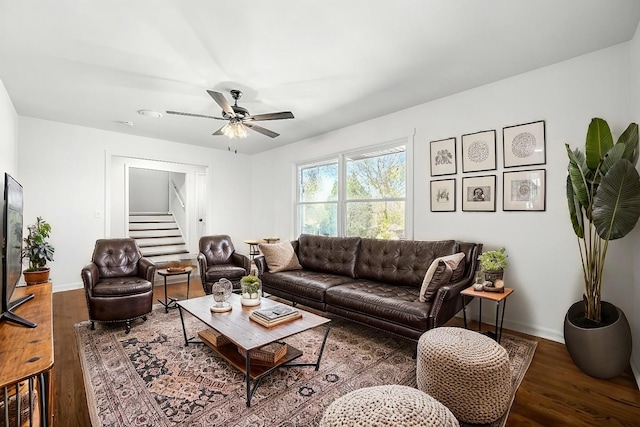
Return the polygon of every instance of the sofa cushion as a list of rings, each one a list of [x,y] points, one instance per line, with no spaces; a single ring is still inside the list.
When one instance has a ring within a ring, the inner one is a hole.
[[[320,302],[324,303],[326,290],[334,286],[342,284],[354,280],[346,276],[342,276],[326,273],[303,270],[290,271],[274,273],[270,272],[263,273],[260,277],[265,288],[272,286],[281,291],[294,295],[299,298],[311,299]]]
[[[432,263],[426,273],[421,287],[419,301],[424,302],[431,301],[434,297],[440,287],[450,282],[454,271],[465,257],[464,253],[460,252],[452,255],[436,258]]]
[[[360,241],[360,237],[349,237],[345,238],[309,235],[302,234],[298,240],[298,255],[300,263],[304,269],[347,276],[353,278],[355,277],[355,267]]]
[[[437,241],[382,240],[362,238],[356,266],[356,277],[403,286],[413,286],[419,289],[427,271],[433,260],[439,257],[454,254],[458,248],[455,240]]]
[[[326,292],[326,305],[334,307],[338,307],[353,312],[361,313],[412,328],[423,330],[428,330],[428,318],[431,307],[431,303],[422,303],[418,301],[418,288],[407,286],[397,286],[379,282],[364,280],[357,280],[329,288]]]
[[[297,270],[302,268],[294,251],[293,247],[289,241],[282,241],[284,242],[269,244],[263,244],[261,243],[258,245],[260,250],[263,254],[269,270],[274,273],[277,272],[293,270]]]

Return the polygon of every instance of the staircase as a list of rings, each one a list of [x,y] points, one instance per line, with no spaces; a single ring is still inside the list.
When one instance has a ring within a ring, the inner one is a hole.
[[[172,214],[170,213],[132,213],[129,217],[129,236],[137,241],[143,255],[151,260],[156,264],[161,266],[170,262],[191,260],[194,257],[190,256],[182,234]]]

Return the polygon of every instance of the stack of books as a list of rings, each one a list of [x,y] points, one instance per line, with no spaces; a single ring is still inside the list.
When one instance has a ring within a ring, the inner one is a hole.
[[[277,306],[253,311],[250,315],[250,319],[266,327],[271,327],[281,323],[300,318],[302,315],[296,308],[285,305],[277,305]]]

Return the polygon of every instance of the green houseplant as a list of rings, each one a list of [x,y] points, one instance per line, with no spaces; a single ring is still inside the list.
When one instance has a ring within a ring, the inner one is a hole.
[[[478,258],[481,268],[484,273],[485,279],[494,282],[498,279],[502,279],[504,271],[507,265],[506,259],[508,256],[504,247],[497,250],[483,252]]]
[[[29,284],[42,283],[47,281],[49,277],[49,268],[47,268],[47,261],[53,261],[53,255],[55,250],[48,241],[51,231],[51,225],[38,216],[35,223],[27,227],[28,235],[23,239],[24,243],[22,254],[23,258],[28,259],[29,263],[28,268],[24,271],[25,281]]]
[[[587,133],[584,153],[578,149],[572,150],[567,143],[566,148],[569,160],[566,190],[570,219],[578,241],[582,264],[584,288],[583,300],[574,304],[569,310],[565,319],[565,341],[570,354],[578,367],[588,374],[601,378],[610,378],[622,372],[628,364],[631,352],[631,336],[628,323],[621,310],[601,299],[603,273],[609,241],[624,237],[636,226],[640,213],[640,177],[635,166],[638,160],[638,125],[632,122],[620,136],[615,144],[607,122],[600,118],[593,118],[590,123]],[[612,342],[593,339],[594,331],[587,339],[598,344],[591,350],[584,341],[575,344],[576,335],[600,329],[603,337],[618,338],[623,342]],[[610,353],[613,348],[623,352],[616,368],[611,367],[616,363]],[[616,324],[620,331],[605,329]],[[590,366],[582,366],[586,359],[594,359],[587,362]],[[610,372],[601,372],[603,367]]]
[[[240,282],[241,288],[241,304],[247,306],[254,306],[260,304],[260,292],[261,282],[259,278],[253,275],[248,275],[241,278]]]

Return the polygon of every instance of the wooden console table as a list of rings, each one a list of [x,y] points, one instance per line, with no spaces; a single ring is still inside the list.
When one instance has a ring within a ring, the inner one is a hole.
[[[38,398],[38,404],[30,407],[29,412],[30,419],[25,425],[51,426],[53,421],[52,407],[52,370],[54,362],[52,305],[52,286],[50,282],[37,285],[16,288],[12,300],[33,293],[35,297],[15,309],[15,314],[38,324],[36,328],[31,328],[8,322],[0,322],[0,398],[4,403],[6,395],[11,395],[14,391],[20,397],[20,383],[28,384],[28,393],[30,398],[36,391]],[[16,411],[16,419],[11,419],[9,425],[21,426],[19,413],[25,408],[16,405],[22,399],[13,399],[0,415],[4,423],[9,417],[11,407]],[[39,413],[34,413],[34,409],[39,409]]]

